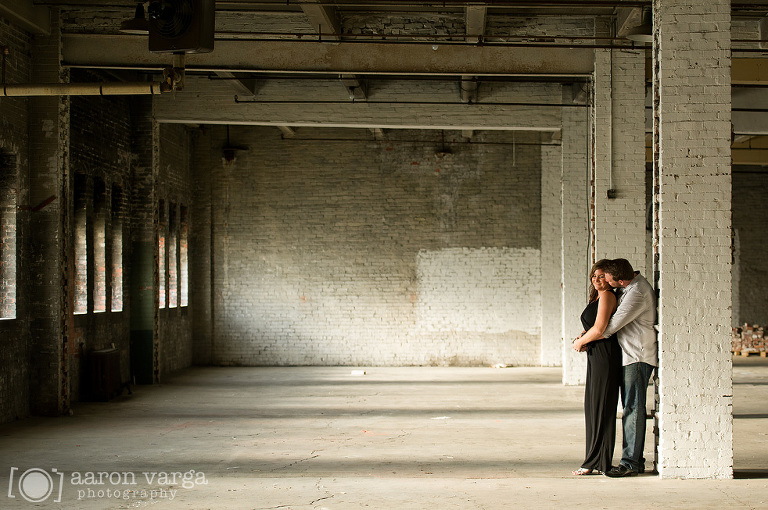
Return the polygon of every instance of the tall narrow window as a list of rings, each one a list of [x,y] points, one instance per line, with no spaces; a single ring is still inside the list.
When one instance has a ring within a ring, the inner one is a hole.
[[[17,204],[17,165],[16,156],[0,153],[0,319],[12,319],[16,317],[16,231],[17,220],[16,216]]]
[[[165,204],[163,200],[159,200],[159,207],[158,249],[158,282],[159,308],[166,308],[166,231],[165,208]]]
[[[167,251],[168,249],[168,273],[169,307],[174,308],[178,306],[178,273],[177,254],[178,230],[177,211],[176,204],[170,202],[169,207],[169,221]]]
[[[93,258],[94,263],[93,312],[106,312],[106,276],[107,272],[106,259],[106,226],[107,220],[106,190],[104,182],[100,180],[94,181],[93,202]]]
[[[87,203],[86,196],[87,180],[85,176],[75,174],[74,185],[74,277],[75,282],[74,289],[74,314],[85,314],[88,310],[88,281],[87,274],[88,270],[87,219],[87,213],[86,209]]]
[[[111,200],[111,279],[111,311],[118,312],[123,310],[123,200],[123,194],[121,188],[113,186]]]
[[[186,206],[181,206],[180,211],[180,228],[179,239],[180,261],[180,307],[188,306],[189,302],[189,286],[188,277],[189,273],[188,264],[188,233],[189,229],[188,220],[188,210]]]

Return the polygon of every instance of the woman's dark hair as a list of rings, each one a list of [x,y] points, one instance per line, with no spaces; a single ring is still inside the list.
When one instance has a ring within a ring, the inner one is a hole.
[[[589,303],[590,303],[596,300],[598,296],[598,293],[594,286],[592,282],[592,278],[596,270],[601,270],[604,272],[611,272],[607,270],[610,266],[612,261],[608,259],[601,259],[594,263],[590,271],[589,276]]]

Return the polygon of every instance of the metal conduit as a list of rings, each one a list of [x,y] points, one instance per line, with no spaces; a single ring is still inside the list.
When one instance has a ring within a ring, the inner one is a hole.
[[[4,84],[0,90],[0,97],[48,96],[70,96],[145,95],[161,94],[163,82],[112,82],[78,83],[27,84]]]

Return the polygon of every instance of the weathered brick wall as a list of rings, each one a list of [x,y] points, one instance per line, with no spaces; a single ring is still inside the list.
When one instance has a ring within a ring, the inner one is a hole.
[[[734,169],[732,186],[734,199],[732,204],[733,226],[738,235],[735,255],[737,270],[733,282],[735,297],[739,309],[734,311],[734,324],[768,324],[768,311],[765,305],[765,297],[768,292],[768,271],[764,265],[765,254],[768,249],[768,240],[764,234],[768,229],[768,205],[763,197],[768,186],[768,176],[761,167],[753,168]]]
[[[561,366],[563,361],[563,315],[562,311],[563,301],[562,296],[563,288],[562,271],[563,257],[562,234],[562,187],[561,182],[563,157],[561,145],[546,145],[541,147],[542,157],[541,198],[541,295],[542,305],[541,364],[545,366]]]
[[[212,173],[214,318],[213,361],[220,364],[473,365],[499,363],[538,365],[540,354],[540,177],[541,153],[537,134],[477,132],[472,144],[450,144],[461,138],[457,132],[445,132],[451,155],[435,155],[443,147],[439,131],[386,131],[389,141],[375,142],[366,130],[300,130],[301,136],[329,140],[281,140],[278,129],[232,127],[232,142],[250,146],[230,165],[219,159],[224,130],[215,126],[211,142],[211,159],[198,171]]]
[[[593,138],[595,170],[593,180],[595,260],[621,257],[629,260],[634,268],[650,279],[650,274],[646,267],[648,246],[646,232],[645,106],[645,52],[634,50],[598,50],[596,54],[596,68],[593,85],[595,100],[593,127],[595,134]],[[613,190],[614,198],[608,198],[608,189]]]
[[[159,367],[161,376],[192,365],[192,347],[191,320],[189,308],[179,306],[178,281],[180,259],[178,248],[174,248],[171,243],[178,247],[180,228],[180,207],[191,207],[191,180],[190,163],[191,149],[190,136],[186,127],[173,124],[160,124],[159,129],[159,168],[156,186],[157,199],[164,202],[166,222],[164,226],[166,238],[165,262],[166,274],[159,276],[165,279],[166,307],[159,310]],[[171,267],[176,267],[176,280],[169,272]],[[176,257],[172,264],[171,257]]]
[[[123,97],[74,97],[71,101],[70,130],[70,161],[72,173],[79,176],[75,182],[85,182],[85,220],[88,243],[87,313],[75,315],[74,348],[70,352],[72,399],[88,398],[92,388],[79,386],[81,381],[89,382],[89,352],[114,346],[121,351],[121,373],[123,380],[128,380],[130,371],[129,360],[129,327],[130,293],[124,288],[123,311],[113,313],[111,303],[113,282],[111,269],[114,256],[123,257],[124,274],[129,276],[130,243],[123,243],[123,253],[113,253],[114,245],[111,241],[115,230],[122,228],[124,237],[130,233],[129,210],[124,202],[113,215],[113,190],[124,190],[122,201],[131,188],[131,116],[129,99]],[[83,72],[72,72],[72,81],[97,81],[98,78]],[[96,288],[96,281],[103,281],[103,287]]]
[[[587,302],[588,271],[591,265],[591,252],[589,244],[589,224],[588,211],[586,206],[589,176],[587,139],[588,135],[588,111],[584,108],[565,108],[563,112],[562,151],[562,238],[563,260],[561,277],[563,284],[562,300],[563,364],[563,383],[573,385],[586,382],[586,356],[582,353],[576,353],[571,347],[571,342],[583,329],[579,318]],[[573,97],[566,88],[563,94],[563,103],[571,102]]]
[[[29,330],[28,303],[29,279],[24,277],[28,269],[26,261],[29,246],[23,242],[28,233],[30,210],[23,207],[29,203],[28,165],[29,147],[27,136],[28,129],[27,100],[19,98],[1,98],[0,103],[0,156],[2,177],[2,207],[8,206],[11,199],[15,201],[15,232],[10,232],[4,228],[2,234],[3,254],[7,248],[7,236],[12,235],[16,241],[16,292],[3,298],[15,300],[15,319],[0,320],[0,335],[3,339],[3,347],[0,351],[0,423],[29,415]],[[10,51],[6,64],[6,78],[9,83],[26,83],[31,81],[31,39],[29,34],[0,17],[0,40]],[[14,187],[11,193],[10,186]]]

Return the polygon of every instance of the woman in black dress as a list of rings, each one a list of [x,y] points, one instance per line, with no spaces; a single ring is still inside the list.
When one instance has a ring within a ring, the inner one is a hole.
[[[607,338],[601,338],[611,316],[617,308],[617,299],[610,286],[605,280],[605,268],[608,260],[603,259],[594,264],[590,273],[591,284],[588,304],[580,317],[585,331],[573,341],[573,348],[578,351],[587,353],[587,373],[584,404],[586,428],[586,454],[584,462],[578,470],[573,471],[573,475],[583,475],[607,472],[611,467],[616,435],[616,415],[620,383],[622,379],[622,353],[615,334]]]

